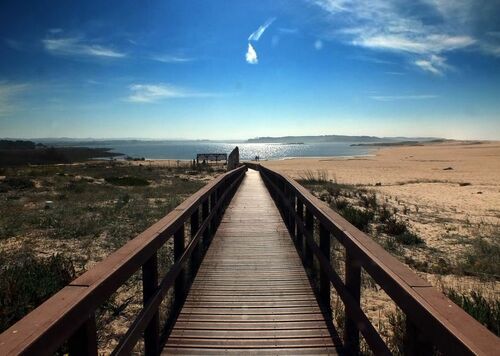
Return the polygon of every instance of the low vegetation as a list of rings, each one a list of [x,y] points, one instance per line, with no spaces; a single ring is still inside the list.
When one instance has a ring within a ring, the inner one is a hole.
[[[427,245],[412,224],[419,212],[419,206],[409,207],[394,198],[391,205],[389,198],[377,194],[371,187],[340,184],[330,178],[325,171],[310,171],[302,173],[299,182],[355,226],[369,235],[396,257],[418,272],[437,276],[450,275],[465,278],[471,277],[480,282],[497,283],[500,279],[500,226],[481,222],[474,226],[466,219],[465,226],[475,232],[472,236],[464,236],[449,234],[442,238],[450,240],[450,244],[459,244],[463,247],[457,253],[451,254]],[[486,289],[474,289],[455,287],[444,287],[438,283],[438,287],[453,301],[495,334],[499,336],[500,322],[500,302],[496,293],[490,293]],[[405,315],[399,308],[389,310],[385,307],[378,309],[378,316],[371,315],[372,321],[378,328],[393,354],[403,355],[406,336]],[[368,296],[380,306],[388,304],[377,300],[380,289],[372,279],[372,283],[364,283],[363,288],[369,289]],[[340,332],[343,326],[340,315],[344,312],[338,302],[332,304]],[[342,276],[341,265],[335,267]],[[373,310],[373,302],[367,308]],[[460,183],[461,187],[469,183]],[[380,300],[386,300],[387,296]]]
[[[24,247],[18,251],[0,255],[0,331],[3,331],[11,325],[63,287],[73,279],[75,275],[75,271],[72,261],[60,254],[56,254],[46,257],[37,257],[32,249],[28,247]]]
[[[489,238],[483,237],[478,237],[472,240],[469,247],[460,259],[457,265],[455,273],[460,274],[476,276],[483,278],[500,280],[500,235],[494,235]]]
[[[96,162],[66,165],[46,165],[0,168],[0,332],[51,296],[74,278],[124,244],[177,206],[182,200],[202,187],[215,173],[201,168],[193,172],[188,172],[186,167],[164,167],[150,166],[145,163],[112,162]],[[125,295],[139,282],[131,279],[129,288],[113,297],[102,309],[101,324],[108,328],[109,319],[123,314],[136,302]],[[170,261],[166,257],[161,261]],[[167,256],[170,251],[163,251]],[[103,343],[107,342],[104,336]]]
[[[464,292],[452,289],[449,289],[444,291],[449,298],[482,324],[498,336],[500,336],[500,300],[494,300],[486,298],[477,291]]]
[[[329,203],[330,207],[338,212],[347,220],[359,229],[371,234],[380,239],[383,244],[389,245],[398,244],[406,246],[419,245],[424,244],[424,240],[411,230],[409,224],[388,207],[385,203],[380,203],[375,193],[362,188],[350,185],[341,184],[329,179],[328,172],[324,171],[312,172],[314,171],[307,171],[302,174],[299,182],[308,188],[322,200]]]

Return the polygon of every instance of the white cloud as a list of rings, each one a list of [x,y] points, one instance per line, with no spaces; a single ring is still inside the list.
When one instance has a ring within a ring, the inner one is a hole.
[[[450,68],[450,66],[446,64],[446,58],[436,55],[432,55],[426,59],[420,59],[415,61],[414,64],[423,70],[437,75],[442,75],[444,71]]]
[[[24,83],[11,83],[3,81],[0,81],[0,117],[9,114],[13,112],[17,109],[15,101],[16,97],[27,90],[31,85]]]
[[[187,57],[179,55],[163,54],[161,55],[157,55],[150,57],[154,60],[165,63],[182,63],[194,61],[194,58]]]
[[[126,54],[107,47],[96,44],[90,44],[85,42],[82,38],[76,37],[49,37],[42,40],[42,43],[46,51],[55,55],[78,56],[103,57],[110,58],[121,58],[126,57]]]
[[[476,42],[474,39],[468,36],[429,35],[422,36],[400,35],[361,35],[352,41],[353,44],[369,48],[391,50],[396,51],[400,51],[417,54],[439,53],[469,46]]]
[[[370,96],[370,98],[374,100],[387,102],[391,101],[408,100],[419,100],[434,99],[438,97],[439,96],[427,94],[423,94],[421,95],[378,95]]]
[[[435,60],[429,59],[435,56],[442,59],[444,64],[446,52],[467,48],[477,48],[480,41],[471,33],[469,24],[473,21],[472,6],[476,6],[472,0],[421,0],[418,4],[410,3],[403,5],[399,0],[307,0],[325,10],[330,27],[327,31],[327,36],[343,40],[354,45],[371,49],[396,52],[413,56],[419,56],[418,60],[412,59],[413,64],[435,74],[441,74],[451,66],[442,65]],[[439,20],[428,21],[432,16]]]
[[[249,36],[248,41],[259,41],[260,38],[266,30],[276,19],[277,18],[270,18],[268,20]]]
[[[481,48],[483,52],[494,56],[496,57],[500,57],[500,43],[486,42],[481,44]]]
[[[323,42],[321,40],[317,39],[314,43],[314,48],[317,50],[321,50],[323,47]]]
[[[256,64],[258,63],[258,59],[257,54],[255,50],[251,44],[249,42],[248,47],[248,49],[245,57],[247,62],[250,64]]]
[[[177,98],[200,97],[209,97],[215,94],[196,92],[175,86],[168,84],[134,84],[128,87],[131,92],[126,101],[140,103],[151,103],[163,100]]]

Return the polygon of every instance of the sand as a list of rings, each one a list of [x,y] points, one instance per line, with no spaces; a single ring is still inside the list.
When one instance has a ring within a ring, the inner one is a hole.
[[[374,149],[371,156],[344,158],[300,158],[261,162],[265,166],[282,172],[294,178],[304,177],[306,171],[319,172],[328,172],[329,179],[342,183],[356,185],[376,192],[378,201],[387,204],[398,211],[397,216],[407,222],[413,230],[426,242],[423,248],[406,248],[403,254],[415,260],[433,263],[444,259],[453,265],[470,246],[467,242],[478,236],[500,239],[500,142],[449,142],[445,143]],[[431,274],[413,269],[422,277],[441,290],[450,288],[463,291],[479,291],[484,297],[496,300],[500,297],[500,283],[496,280],[486,281],[481,278],[468,276]],[[375,326],[387,325],[387,315],[395,310],[394,302],[381,290],[369,288],[363,291],[362,307]]]
[[[330,178],[340,183],[368,186],[386,196],[397,197],[399,201],[410,206],[429,207],[450,212],[456,217],[476,221],[481,219],[496,224],[500,224],[500,142],[451,142],[418,146],[382,148],[374,151],[372,156],[345,158],[304,158],[262,162],[265,166],[285,173],[294,178],[300,178],[307,171],[327,171]]]
[[[405,254],[419,261],[435,262],[442,258],[452,264],[459,261],[469,247],[468,242],[477,237],[500,239],[500,142],[448,142],[418,146],[405,146],[375,149],[370,156],[345,158],[303,158],[261,162],[264,165],[295,178],[303,177],[306,171],[319,172],[328,172],[329,178],[340,183],[357,185],[376,192],[378,201],[397,211],[397,216],[406,221],[413,231],[425,241],[425,249],[408,249]],[[496,284],[495,293],[500,293],[500,283]]]

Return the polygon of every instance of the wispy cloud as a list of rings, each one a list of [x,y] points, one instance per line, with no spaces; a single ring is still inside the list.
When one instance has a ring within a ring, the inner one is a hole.
[[[419,100],[434,99],[438,97],[439,96],[427,94],[424,94],[420,95],[374,95],[369,97],[374,100],[387,102],[391,101],[410,100]]]
[[[278,31],[283,34],[289,34],[293,35],[294,34],[298,34],[299,32],[297,28],[278,28]]]
[[[247,51],[245,57],[247,63],[252,64],[258,64],[258,58],[257,53],[254,47],[250,43],[250,41],[258,42],[261,37],[267,29],[277,18],[270,18],[262,25],[248,37],[248,42],[249,40]],[[273,39],[273,45],[277,45],[279,39],[275,36]]]
[[[45,50],[53,55],[74,56],[100,57],[105,58],[121,58],[126,57],[126,54],[109,47],[93,43],[81,37],[54,37],[52,33],[51,35],[42,40],[42,44]]]
[[[321,50],[323,47],[323,42],[321,40],[317,39],[314,43],[314,48],[317,50]]]
[[[248,41],[259,41],[260,38],[266,30],[276,19],[277,18],[270,18],[262,25],[248,37]]]
[[[164,54],[160,54],[162,55],[155,55],[151,57],[151,59],[164,63],[182,63],[194,61],[195,59],[193,58],[180,55]]]
[[[257,54],[255,50],[251,44],[249,42],[247,52],[245,57],[247,62],[250,64],[256,64],[258,63],[258,59]]]
[[[432,55],[425,59],[421,59],[414,61],[415,65],[425,71],[438,75],[442,75],[444,71],[451,68],[446,62],[446,58],[436,55]]]
[[[406,54],[417,67],[430,73],[440,75],[452,66],[445,65],[445,56],[447,52],[468,48],[480,48],[482,40],[478,38],[470,29],[473,21],[472,8],[478,5],[472,0],[423,0],[403,6],[399,0],[307,0],[325,10],[331,28],[326,31],[330,37],[343,40],[354,45],[375,50],[388,51]],[[494,47],[488,47],[489,51],[494,54]]]
[[[135,84],[128,86],[131,93],[126,100],[130,102],[141,103],[151,103],[167,99],[197,97],[207,97],[216,96],[216,94],[210,93],[197,92],[183,88],[168,84]]]
[[[12,83],[4,81],[0,81],[0,117],[5,116],[13,112],[18,108],[15,102],[17,96],[21,94],[27,90],[31,85],[24,83]]]

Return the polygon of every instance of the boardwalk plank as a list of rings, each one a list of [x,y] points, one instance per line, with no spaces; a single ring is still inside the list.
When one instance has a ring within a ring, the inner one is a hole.
[[[275,354],[337,354],[336,349],[301,262],[281,217],[258,173],[254,171],[248,171],[226,212],[202,263],[176,323],[162,354]]]

